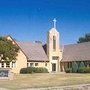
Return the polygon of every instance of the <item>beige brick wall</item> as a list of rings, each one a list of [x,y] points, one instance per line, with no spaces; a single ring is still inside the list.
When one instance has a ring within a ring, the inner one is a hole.
[[[16,67],[12,68],[12,72],[17,73],[19,73],[21,68],[23,68],[27,67],[27,58],[26,57],[21,50],[20,50],[17,57],[16,63]]]
[[[27,67],[27,59],[24,53],[20,50],[19,50],[17,58],[16,56],[17,59],[15,65],[16,63],[15,67],[11,68],[12,72],[15,73],[19,73],[21,68]],[[15,44],[17,43],[9,36],[8,35],[7,39],[12,41],[14,45]]]

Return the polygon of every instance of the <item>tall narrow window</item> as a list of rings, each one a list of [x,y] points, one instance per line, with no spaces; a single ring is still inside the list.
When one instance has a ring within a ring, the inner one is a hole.
[[[1,65],[2,69],[4,66],[4,62],[2,62]]]
[[[27,63],[27,67],[29,67],[29,63]]]
[[[6,62],[6,67],[10,67],[10,62]]]
[[[53,50],[56,50],[56,38],[57,37],[53,36]]]
[[[16,62],[12,62],[12,68],[15,68],[16,66]]]

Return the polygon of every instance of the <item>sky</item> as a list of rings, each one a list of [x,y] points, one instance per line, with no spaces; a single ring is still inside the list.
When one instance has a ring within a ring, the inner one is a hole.
[[[87,33],[90,33],[90,0],[0,0],[0,36],[3,36],[10,35],[18,41],[31,41],[29,42],[39,41],[37,40],[44,42],[42,43],[46,43],[47,39],[47,33],[53,26],[53,19],[56,18],[57,20],[57,31],[59,31],[60,35],[60,44],[71,44],[76,43],[79,37],[83,36]]]

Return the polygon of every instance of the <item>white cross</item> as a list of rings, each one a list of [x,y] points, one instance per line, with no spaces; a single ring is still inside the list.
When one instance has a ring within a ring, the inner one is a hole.
[[[54,28],[56,28],[56,21],[57,21],[54,17],[53,23],[54,21]]]

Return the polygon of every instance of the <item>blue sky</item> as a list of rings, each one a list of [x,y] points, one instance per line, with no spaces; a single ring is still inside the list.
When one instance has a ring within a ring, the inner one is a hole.
[[[45,43],[47,38],[47,33],[53,26],[53,18],[56,18],[57,20],[57,29],[60,33],[60,40],[61,44],[67,44],[76,43],[76,42],[80,36],[82,36],[86,33],[90,33],[90,0],[0,0],[0,36],[9,35],[10,35],[16,39],[16,40],[21,41],[35,41],[39,40]]]

